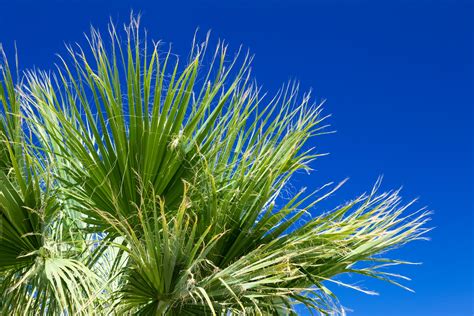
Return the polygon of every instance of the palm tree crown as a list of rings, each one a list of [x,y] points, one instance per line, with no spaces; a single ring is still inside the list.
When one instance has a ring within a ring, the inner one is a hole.
[[[50,315],[241,315],[293,315],[297,304],[302,304],[316,314],[345,314],[328,284],[335,283],[368,293],[373,293],[335,279],[343,273],[361,274],[402,286],[396,280],[403,277],[386,271],[383,267],[409,263],[380,256],[388,250],[420,238],[426,231],[427,211],[406,213],[407,205],[401,203],[398,192],[377,193],[378,183],[372,191],[319,216],[310,216],[312,208],[343,184],[324,186],[321,190],[308,194],[302,190],[288,198],[287,185],[297,171],[310,169],[310,163],[320,155],[312,149],[302,149],[309,138],[326,132],[321,107],[312,104],[309,94],[300,95],[296,84],[288,84],[271,100],[264,98],[250,75],[250,56],[240,53],[229,60],[226,45],[221,43],[209,54],[207,41],[193,45],[189,60],[183,63],[158,43],[150,43],[139,26],[139,18],[133,18],[122,33],[110,24],[106,40],[94,28],[88,38],[89,49],[68,47],[68,54],[54,72],[26,71],[16,84],[5,55],[0,67],[0,308],[1,314]]]

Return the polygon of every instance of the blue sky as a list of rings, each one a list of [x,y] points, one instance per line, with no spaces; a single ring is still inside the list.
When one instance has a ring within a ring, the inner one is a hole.
[[[144,25],[152,38],[174,43],[174,52],[186,56],[194,33],[197,27],[204,33],[211,28],[214,38],[224,38],[235,51],[242,44],[255,54],[253,72],[259,83],[271,94],[289,79],[298,79],[304,89],[313,88],[315,101],[326,99],[326,113],[333,113],[329,121],[337,133],[319,137],[311,142],[319,151],[332,153],[315,162],[313,174],[298,176],[291,185],[315,188],[325,183],[350,177],[350,182],[327,203],[333,207],[369,189],[380,174],[384,176],[383,189],[403,187],[402,195],[408,200],[420,197],[414,208],[427,206],[434,211],[430,242],[419,242],[393,252],[394,257],[423,262],[421,266],[396,269],[412,278],[408,285],[415,290],[415,294],[372,280],[353,278],[354,283],[380,292],[380,296],[370,296],[333,286],[345,306],[353,310],[349,315],[473,315],[473,202],[473,28],[473,2],[452,0],[378,1],[361,0],[275,1],[236,1],[225,4],[221,1],[40,1],[0,1],[0,40],[11,54],[16,40],[21,68],[37,67],[50,68],[56,60],[55,53],[64,53],[64,42],[83,42],[83,34],[91,24],[104,28],[110,17],[119,22],[126,21],[131,9],[142,12]]]

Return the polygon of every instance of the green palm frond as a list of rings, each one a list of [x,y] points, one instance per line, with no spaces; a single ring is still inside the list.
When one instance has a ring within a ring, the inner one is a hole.
[[[90,299],[98,293],[98,278],[79,260],[81,252],[77,250],[76,239],[61,210],[61,201],[57,199],[58,193],[50,173],[49,160],[38,160],[30,149],[31,139],[27,139],[22,126],[19,91],[14,87],[13,79],[5,58],[0,93],[0,102],[3,107],[1,122],[2,155],[2,168],[0,172],[0,299],[0,313],[5,314],[29,314],[42,315],[66,312],[74,314],[90,314]]]
[[[57,206],[46,184],[46,189],[41,188],[39,171],[35,160],[31,159],[28,152],[22,148],[22,138],[19,99],[8,64],[5,58],[2,64],[0,87],[0,102],[3,109],[0,122],[0,136],[2,152],[2,167],[0,171],[0,248],[2,255],[0,261],[0,270],[21,265],[30,260],[26,255],[39,249],[42,245],[41,231],[44,227],[45,219],[51,217],[57,208]]]
[[[28,71],[16,86],[7,63],[2,62],[0,92],[0,254],[0,310],[5,313],[33,315],[85,314],[196,315],[296,315],[295,306],[300,303],[317,314],[344,314],[344,309],[330,289],[332,282],[370,294],[374,292],[339,281],[339,276],[348,273],[376,278],[406,288],[398,282],[405,278],[384,269],[409,262],[387,258],[387,251],[424,237],[428,212],[408,212],[409,204],[402,204],[398,191],[377,194],[379,182],[371,192],[324,214],[313,216],[315,206],[328,197],[344,183],[324,186],[320,191],[307,193],[303,190],[289,196],[288,185],[297,171],[311,171],[311,162],[322,155],[313,149],[304,149],[308,139],[327,132],[321,104],[313,104],[310,94],[300,94],[298,84],[289,83],[272,99],[267,99],[251,79],[249,55],[240,53],[230,59],[227,46],[221,41],[209,56],[208,41],[194,46],[189,58],[184,64],[158,43],[150,44],[139,25],[139,19],[134,17],[121,33],[111,23],[107,39],[93,28],[86,49],[68,47],[68,54],[54,72]]]
[[[10,151],[13,151],[18,154],[19,150],[21,130],[20,105],[19,97],[16,91],[9,64],[0,44],[0,78],[4,79],[0,81],[0,114],[0,170],[7,173],[13,167],[13,163]]]
[[[70,164],[66,171],[73,185],[80,184],[80,189],[75,194],[81,204],[88,204],[114,215],[130,216],[131,202],[138,202],[139,194],[135,184],[138,180],[152,183],[157,194],[161,195],[170,203],[178,201],[182,191],[181,177],[193,166],[199,144],[209,143],[211,134],[223,109],[241,81],[248,66],[243,66],[232,81],[227,80],[234,67],[224,68],[225,46],[219,46],[216,53],[220,61],[215,70],[214,81],[209,81],[199,93],[199,99],[192,100],[195,93],[195,83],[203,49],[198,51],[181,75],[177,75],[179,64],[177,60],[172,67],[169,52],[162,60],[157,46],[153,47],[150,57],[146,46],[141,48],[138,28],[132,26],[128,30],[126,47],[122,48],[114,28],[110,34],[112,42],[111,52],[106,51],[99,33],[93,32],[90,40],[92,57],[86,57],[86,53],[71,51],[72,67],[65,61],[62,70],[58,70],[58,80],[51,80],[47,76],[33,73],[28,76],[31,102],[39,115],[32,115],[35,129],[48,129],[38,133],[45,137],[41,141],[46,151],[64,155]],[[95,214],[82,207],[81,212],[86,212],[88,222],[98,226],[98,232],[103,229]],[[172,72],[171,79],[165,78],[170,67]]]

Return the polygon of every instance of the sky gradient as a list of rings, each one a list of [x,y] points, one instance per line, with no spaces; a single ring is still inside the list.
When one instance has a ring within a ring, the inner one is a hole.
[[[142,13],[142,21],[151,38],[173,44],[173,52],[187,57],[193,36],[198,26],[203,36],[210,29],[214,39],[223,38],[235,52],[241,44],[255,54],[253,73],[258,82],[271,94],[291,78],[299,80],[303,89],[313,88],[314,102],[325,100],[325,112],[333,115],[328,121],[337,133],[316,138],[310,142],[318,151],[331,153],[313,163],[315,171],[308,175],[302,174],[293,180],[292,186],[316,188],[330,181],[339,181],[349,176],[350,181],[323,206],[336,206],[371,188],[379,175],[384,175],[383,189],[403,187],[402,195],[406,201],[420,197],[412,210],[426,206],[433,211],[431,241],[414,243],[392,253],[393,257],[419,262],[424,265],[399,268],[393,271],[408,275],[414,280],[405,284],[416,290],[414,294],[381,282],[354,277],[353,283],[380,292],[380,296],[370,296],[333,286],[343,303],[355,316],[398,315],[473,315],[473,103],[473,2],[452,0],[378,1],[361,0],[277,1],[237,1],[224,4],[219,1],[99,1],[0,1],[0,40],[12,58],[16,41],[21,70],[33,67],[50,69],[57,60],[56,53],[65,53],[64,43],[80,42],[84,45],[83,33],[88,31],[90,23],[104,30],[110,16],[116,22],[126,22],[131,10]],[[321,206],[315,213],[325,211]]]

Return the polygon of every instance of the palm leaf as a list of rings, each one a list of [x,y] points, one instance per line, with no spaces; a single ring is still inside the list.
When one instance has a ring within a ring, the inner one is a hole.
[[[327,132],[321,105],[312,103],[310,94],[300,94],[297,83],[286,84],[273,99],[268,99],[250,77],[250,55],[240,53],[229,59],[227,45],[219,41],[215,53],[208,56],[208,38],[201,44],[194,44],[189,60],[183,64],[159,43],[150,44],[135,17],[122,33],[111,23],[107,39],[93,28],[86,49],[68,47],[68,54],[54,72],[27,71],[22,84],[15,87],[7,63],[2,67],[0,140],[6,145],[0,152],[0,212],[4,234],[0,235],[0,252],[7,254],[0,259],[1,308],[8,313],[32,313],[36,309],[42,314],[126,314],[209,315],[246,314],[296,315],[294,306],[299,303],[318,314],[345,313],[329,286],[334,283],[370,294],[374,292],[339,281],[338,276],[347,273],[363,275],[402,286],[403,277],[385,270],[387,266],[408,263],[386,258],[386,251],[424,237],[428,212],[407,212],[409,205],[402,204],[398,191],[377,194],[379,182],[370,193],[318,216],[313,216],[315,207],[343,184],[325,186],[319,191],[307,193],[303,190],[288,197],[288,185],[297,171],[311,172],[311,163],[322,155],[313,149],[305,149],[308,139]]]

